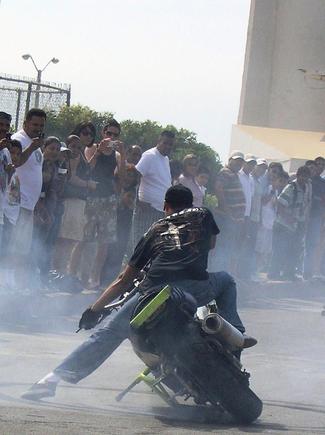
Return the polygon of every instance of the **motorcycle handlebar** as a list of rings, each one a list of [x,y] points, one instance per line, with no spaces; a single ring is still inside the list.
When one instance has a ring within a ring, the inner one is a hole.
[[[138,292],[138,288],[136,287],[134,287],[130,292],[126,293],[124,297],[116,302],[114,302],[105,306],[102,311],[104,313],[106,313],[111,311],[114,309],[120,308],[121,307]]]

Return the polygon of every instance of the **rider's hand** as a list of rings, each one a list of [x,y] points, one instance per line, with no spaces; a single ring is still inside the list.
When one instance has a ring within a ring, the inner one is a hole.
[[[79,328],[82,329],[88,330],[94,328],[98,323],[98,321],[102,315],[103,314],[99,312],[95,312],[90,308],[88,308],[88,309],[84,311],[79,322]]]

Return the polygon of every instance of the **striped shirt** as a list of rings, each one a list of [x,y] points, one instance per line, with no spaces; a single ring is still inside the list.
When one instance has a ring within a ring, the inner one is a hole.
[[[245,198],[243,190],[238,174],[233,171],[227,167],[224,167],[219,173],[217,177],[217,182],[221,187],[223,191],[225,206],[230,212],[231,217],[236,220],[243,220],[244,218],[246,205]]]

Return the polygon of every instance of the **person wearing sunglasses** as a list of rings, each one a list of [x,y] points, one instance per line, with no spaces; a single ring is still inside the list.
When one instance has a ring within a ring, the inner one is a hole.
[[[91,121],[83,121],[75,126],[74,130],[71,133],[71,135],[75,135],[79,137],[84,150],[90,148],[94,145],[96,134],[96,129],[94,125]]]
[[[192,154],[187,154],[184,158],[182,162],[182,167],[183,169],[181,174],[178,179],[178,183],[183,185],[191,190],[193,195],[193,205],[196,207],[202,207],[203,205],[204,194],[202,190],[198,184],[195,177],[196,177],[198,172],[199,160],[196,155]]]
[[[85,241],[97,241],[97,248],[93,265],[90,273],[88,285],[88,289],[96,289],[100,284],[102,270],[109,252],[109,246],[116,241],[117,227],[117,194],[120,190],[120,186],[124,179],[125,175],[125,167],[126,157],[125,146],[119,139],[121,128],[119,123],[115,119],[111,119],[103,128],[101,142],[85,149],[85,155],[91,169],[91,180],[97,183],[96,190],[89,195],[85,211],[87,219],[87,224],[85,228]]]

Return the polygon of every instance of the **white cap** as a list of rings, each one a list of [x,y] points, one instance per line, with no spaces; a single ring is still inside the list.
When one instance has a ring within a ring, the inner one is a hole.
[[[256,163],[256,159],[257,160],[255,156],[251,154],[246,154],[244,158],[245,162],[247,163],[255,161]]]
[[[244,160],[244,155],[241,151],[235,150],[233,151],[232,151],[229,157],[231,159],[240,159]]]
[[[64,142],[60,142],[61,144],[60,151],[63,152],[67,152],[71,153],[71,150],[68,148],[67,147],[65,143]]]
[[[262,158],[258,158],[256,161],[256,164],[259,165],[264,165],[268,166],[268,164],[266,160],[267,159]]]

